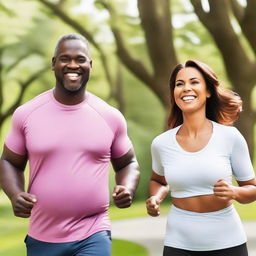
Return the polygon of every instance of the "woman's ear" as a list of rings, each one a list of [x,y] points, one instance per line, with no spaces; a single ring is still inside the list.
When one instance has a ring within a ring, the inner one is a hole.
[[[207,94],[206,97],[209,98],[211,97],[211,94],[209,90],[207,90]]]

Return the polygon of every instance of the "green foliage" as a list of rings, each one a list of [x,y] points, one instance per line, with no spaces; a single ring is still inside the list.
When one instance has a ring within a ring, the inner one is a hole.
[[[230,87],[230,82],[229,82],[225,73],[225,70],[220,53],[214,44],[213,44],[211,36],[203,25],[194,17],[185,22],[183,26],[177,27],[174,31],[175,44],[177,51],[178,57],[180,62],[184,62],[188,59],[197,59],[208,64],[210,67],[214,67],[215,72],[224,83],[228,87]],[[191,12],[186,14],[193,16],[193,12]]]
[[[2,1],[1,5],[0,14],[1,15],[0,24],[1,29],[0,34],[0,39],[1,45],[13,43],[17,42],[17,37],[25,34],[33,25],[31,21],[34,16],[38,13],[38,6],[35,2],[29,1]]]
[[[126,81],[124,87],[125,103],[126,101],[125,115],[128,121],[128,132],[132,140],[140,166],[141,170],[141,178],[138,190],[136,194],[136,199],[145,199],[147,196],[147,186],[151,172],[151,161],[150,146],[152,141],[155,136],[159,134],[164,130],[164,126],[165,112],[160,102],[153,94],[150,90],[137,80],[131,76],[127,73]]]
[[[234,203],[235,207],[237,210],[242,220],[247,221],[256,221],[256,204],[255,202],[250,204],[239,204],[239,203],[235,201]]]

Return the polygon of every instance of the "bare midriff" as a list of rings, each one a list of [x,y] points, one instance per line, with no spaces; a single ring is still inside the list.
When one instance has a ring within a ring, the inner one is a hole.
[[[214,195],[203,195],[199,196],[196,196],[184,198],[176,198],[172,197],[171,202],[172,200],[172,204],[178,208],[189,211],[197,212],[201,213],[217,211],[225,208],[231,205],[233,201],[225,201],[221,199],[220,199]]]

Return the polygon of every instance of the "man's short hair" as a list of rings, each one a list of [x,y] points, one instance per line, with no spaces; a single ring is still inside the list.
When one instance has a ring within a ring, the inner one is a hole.
[[[83,42],[86,46],[87,47],[89,56],[90,56],[90,53],[89,44],[86,38],[80,34],[74,33],[69,33],[71,34],[66,34],[60,37],[57,42],[54,52],[54,57],[56,57],[60,47],[60,45],[63,41],[68,40],[79,40]]]

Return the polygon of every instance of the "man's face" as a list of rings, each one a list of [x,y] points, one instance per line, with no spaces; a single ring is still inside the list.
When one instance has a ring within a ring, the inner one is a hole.
[[[56,55],[52,60],[52,69],[54,70],[56,79],[56,85],[70,92],[76,92],[84,88],[90,76],[91,66],[91,60],[89,56],[88,49],[85,43],[80,40],[70,40],[65,40],[60,43],[58,51]]]

